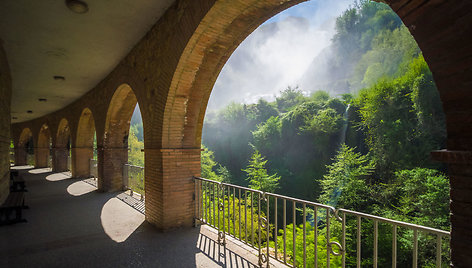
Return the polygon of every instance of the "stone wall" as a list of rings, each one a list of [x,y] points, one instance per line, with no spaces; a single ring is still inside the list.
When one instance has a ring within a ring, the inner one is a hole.
[[[11,77],[8,62],[3,48],[1,38],[0,41],[0,110],[0,204],[2,204],[8,195],[9,191],[10,149],[10,144],[11,140],[10,131],[11,120],[10,116],[11,98]]]

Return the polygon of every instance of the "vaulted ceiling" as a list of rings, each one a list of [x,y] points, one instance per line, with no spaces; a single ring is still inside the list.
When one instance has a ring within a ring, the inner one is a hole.
[[[21,122],[42,116],[67,106],[90,90],[108,74],[158,20],[174,0],[94,0],[85,0],[89,10],[82,14],[71,11],[66,5],[66,1],[58,0],[1,0],[0,5],[0,35],[8,59],[12,77],[12,123]]]

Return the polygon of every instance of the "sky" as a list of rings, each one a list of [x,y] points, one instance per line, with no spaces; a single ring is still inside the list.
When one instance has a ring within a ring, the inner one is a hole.
[[[335,19],[353,4],[353,0],[313,0],[295,6],[282,12],[268,20],[247,37],[234,52],[223,68],[214,86],[209,102],[207,111],[211,112],[222,108],[232,102],[245,103],[255,103],[260,97],[272,102],[278,93],[289,86],[296,87],[304,73],[319,53],[330,44],[334,31]]]

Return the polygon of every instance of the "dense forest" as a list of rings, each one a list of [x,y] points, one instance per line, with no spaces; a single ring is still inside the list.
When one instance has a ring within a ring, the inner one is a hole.
[[[305,81],[315,81],[330,73],[329,79],[323,79],[323,83],[312,83],[317,86],[315,90],[289,86],[270,102],[260,98],[255,104],[232,103],[222,110],[207,114],[203,128],[202,153],[202,177],[295,197],[348,209],[428,226],[445,230],[449,230],[449,181],[445,173],[445,166],[431,161],[429,155],[431,151],[444,148],[446,139],[445,120],[439,95],[430,70],[414,39],[395,13],[385,4],[361,0],[337,18],[332,43],[316,60],[323,58],[324,66],[311,69],[312,73],[303,74]],[[129,138],[131,164],[143,166],[142,123],[134,117]],[[399,259],[399,266],[411,264],[411,259]],[[420,260],[421,265],[428,265],[431,261],[427,256]],[[398,247],[406,252],[412,247],[405,244]],[[388,263],[388,256],[381,257],[380,262]],[[425,245],[422,252],[434,250]]]
[[[431,73],[414,39],[395,13],[385,4],[365,1],[347,10],[337,19],[328,57],[330,64],[325,68],[344,72],[327,83],[335,88],[319,88],[308,95],[305,89],[290,85],[271,102],[261,99],[255,104],[232,103],[223,110],[206,115],[203,134],[202,173],[203,177],[327,204],[335,206],[447,230],[449,226],[449,182],[442,164],[431,162],[429,152],[444,148],[446,139],[444,114],[438,92]],[[328,92],[346,92],[337,95]],[[421,264],[425,265],[428,261],[424,259]]]

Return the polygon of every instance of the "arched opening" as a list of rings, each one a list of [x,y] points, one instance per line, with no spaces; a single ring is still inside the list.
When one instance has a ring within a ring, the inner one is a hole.
[[[56,136],[54,151],[53,157],[54,159],[53,171],[60,172],[69,171],[71,166],[71,145],[70,128],[67,119],[63,118],[60,122],[58,128]]]
[[[123,176],[125,167],[128,163],[128,143],[131,119],[137,103],[137,99],[131,87],[127,84],[122,84],[117,89],[110,102],[106,117],[103,145],[103,163],[98,166],[103,168],[99,173],[98,188],[105,191],[117,191],[126,189],[128,186],[128,180],[127,176]],[[101,161],[100,156],[98,161]]]
[[[26,128],[22,130],[17,146],[15,148],[15,164],[16,166],[27,165],[34,166],[34,145],[33,136],[31,130],[28,128]]]
[[[221,26],[223,29],[213,36],[213,32],[209,33],[202,28],[200,32],[198,28],[195,35],[190,41],[182,56],[175,74],[176,78],[172,83],[166,107],[169,107],[165,114],[163,140],[163,146],[173,148],[193,148],[198,147],[201,140],[201,129],[209,95],[215,80],[222,67],[235,48],[254,27],[260,25],[263,21],[283,8],[275,3],[273,9],[268,8],[264,11],[258,10],[252,10],[250,6],[246,6],[243,12],[238,14],[233,21],[229,21],[227,25],[212,26],[212,28]],[[341,110],[341,120],[344,114],[348,116],[349,106],[339,105],[333,102],[331,108]],[[293,148],[293,155],[289,155],[288,158],[294,158],[297,164],[306,160],[302,157],[297,159],[297,151]],[[293,220],[300,219],[295,204],[292,209],[293,215]],[[211,9],[199,27],[206,24],[206,19],[211,22]],[[419,151],[410,154],[418,153],[425,158],[429,158],[429,152]],[[245,14],[252,14],[253,18],[258,17],[250,22],[246,21]],[[402,145],[402,153],[412,148],[407,143]],[[220,11],[215,4],[214,10],[226,13],[231,12],[222,7]],[[321,117],[330,114],[322,112],[314,121],[321,120]],[[271,127],[276,130],[279,126],[278,122],[273,121]],[[432,80],[430,73],[426,76],[429,84]],[[410,259],[403,263],[411,263],[415,261]],[[371,74],[379,69],[371,68]],[[396,122],[391,125],[399,125],[400,119]],[[409,33],[407,28],[403,28],[403,32]],[[174,125],[165,123],[177,121]],[[308,187],[304,190],[310,191],[312,187]],[[397,80],[396,83],[393,87],[401,83]],[[195,62],[203,63],[195,66]],[[293,121],[301,119],[293,117]],[[405,95],[412,96],[408,91]],[[166,139],[167,135],[174,138]],[[237,129],[239,124],[233,124]],[[422,66],[427,66],[423,61]],[[303,216],[304,222],[307,217]],[[327,156],[328,161],[331,156]],[[414,143],[419,142],[415,139]],[[435,150],[440,148],[431,148]],[[294,184],[296,182],[288,182]],[[444,204],[448,202],[440,202]],[[437,94],[437,91],[432,94]]]
[[[94,175],[96,176],[96,172],[94,171],[96,168],[96,138],[95,123],[94,118],[92,112],[89,108],[85,108],[82,112],[78,123],[76,139],[75,146],[72,151],[74,162],[72,166],[72,176],[78,178],[85,178],[90,177]]]
[[[35,153],[36,159],[36,167],[38,168],[51,167],[51,152],[52,144],[51,133],[49,128],[47,124],[43,124],[39,132],[38,139],[36,154]]]
[[[128,140],[128,162],[125,166],[123,175],[124,177],[125,188],[129,189],[131,195],[138,193],[139,198],[144,199],[145,190],[144,179],[144,133],[143,122],[140,110],[139,103],[135,107],[130,123],[130,128]]]

